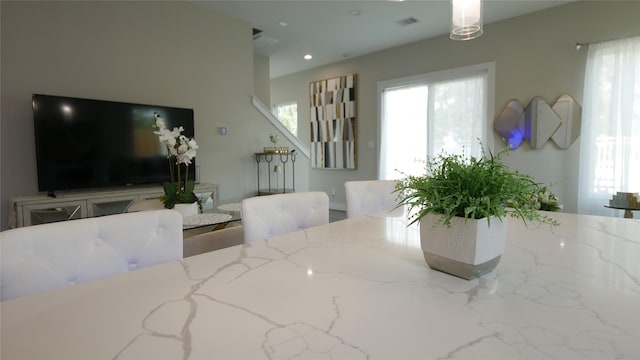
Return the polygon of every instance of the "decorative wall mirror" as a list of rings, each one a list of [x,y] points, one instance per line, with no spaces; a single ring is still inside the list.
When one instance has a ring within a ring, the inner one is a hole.
[[[518,148],[525,138],[525,130],[524,109],[518,100],[510,100],[506,107],[498,117],[494,120],[494,128],[506,145],[512,150]]]
[[[558,114],[562,120],[560,127],[555,131],[551,138],[561,149],[566,149],[570,147],[580,135],[581,125],[581,108],[572,96],[567,94],[564,94],[556,101],[552,108]]]
[[[565,94],[557,99],[551,107],[543,97],[534,97],[525,109],[518,100],[511,100],[500,114],[494,121],[494,129],[509,148],[514,151],[526,138],[533,149],[541,148],[548,140],[552,140],[560,149],[568,149],[580,135],[581,119],[581,107],[571,95]]]

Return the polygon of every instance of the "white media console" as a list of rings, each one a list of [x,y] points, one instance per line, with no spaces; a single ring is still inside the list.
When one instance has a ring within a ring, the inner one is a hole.
[[[10,227],[20,227],[52,222],[114,214],[126,212],[133,203],[144,200],[158,198],[164,194],[162,187],[158,186],[136,186],[121,188],[111,188],[103,190],[62,192],[53,197],[45,195],[23,196],[12,199]],[[202,199],[218,200],[219,190],[219,184],[196,184],[195,193]]]

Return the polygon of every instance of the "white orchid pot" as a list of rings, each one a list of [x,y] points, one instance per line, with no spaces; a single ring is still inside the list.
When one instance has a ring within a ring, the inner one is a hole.
[[[199,212],[199,207],[197,202],[192,203],[188,204],[183,203],[179,203],[175,204],[173,209],[177,211],[184,217],[198,214]]]
[[[497,266],[504,249],[506,234],[506,224],[498,218],[492,217],[489,225],[487,218],[479,219],[466,219],[458,217],[451,218],[451,227],[436,223],[441,219],[441,215],[430,214],[423,217],[420,221],[420,229],[421,245],[427,265],[434,269],[469,280],[490,272]]]

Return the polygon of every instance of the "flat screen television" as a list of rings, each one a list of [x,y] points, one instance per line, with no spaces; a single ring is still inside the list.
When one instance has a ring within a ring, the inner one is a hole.
[[[57,96],[34,94],[32,98],[36,148],[38,183],[39,191],[54,192],[60,190],[87,189],[145,184],[161,184],[169,180],[169,170],[166,150],[153,132],[155,123],[154,112],[160,115],[169,129],[182,126],[184,130],[183,135],[194,138],[194,114],[192,109],[179,108]],[[195,180],[195,160],[189,167],[189,178]]]

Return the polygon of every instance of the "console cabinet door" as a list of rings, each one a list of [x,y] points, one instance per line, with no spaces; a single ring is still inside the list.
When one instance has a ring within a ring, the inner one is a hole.
[[[149,200],[158,199],[164,195],[164,192],[154,192],[152,193],[148,193],[140,194],[138,198],[139,201]]]
[[[125,213],[131,204],[132,204],[138,200],[138,196],[123,196],[119,197],[97,198],[87,200],[87,217],[93,217]]]
[[[22,206],[23,216],[23,222],[22,226],[27,226],[55,222],[84,218],[87,216],[86,201],[70,201],[66,202],[62,202],[26,205]]]

